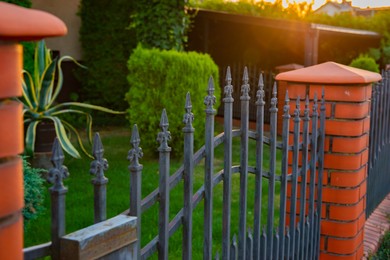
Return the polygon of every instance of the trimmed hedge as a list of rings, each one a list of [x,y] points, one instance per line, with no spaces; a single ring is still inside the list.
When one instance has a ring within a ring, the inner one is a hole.
[[[218,85],[219,79],[218,68],[209,55],[192,52],[179,52],[172,50],[144,49],[139,45],[130,57],[128,64],[129,74],[127,78],[130,86],[130,90],[126,95],[126,99],[129,103],[128,116],[131,125],[137,124],[140,134],[141,143],[140,147],[149,152],[157,151],[159,145],[156,140],[157,134],[162,130],[159,126],[162,110],[165,108],[167,112],[169,127],[168,129],[171,133],[172,138],[168,145],[172,148],[172,156],[181,156],[183,152],[183,135],[182,128],[184,127],[183,120],[186,93],[190,91],[192,104],[192,112],[195,118],[193,124],[195,129],[194,142],[195,150],[204,144],[204,135],[205,111],[204,99],[207,94],[209,76],[213,76],[214,80],[215,94],[217,103],[213,108],[218,109],[221,91]]]
[[[366,55],[360,55],[359,57],[353,60],[352,61],[349,66],[370,71],[379,73],[379,65],[375,62],[374,58],[370,57]]]
[[[105,0],[82,0],[80,6],[79,13],[82,23],[80,30],[80,38],[83,56],[82,55],[83,65],[88,66],[88,70],[80,69],[78,75],[82,84],[81,99],[84,101],[116,110],[123,111],[127,108],[127,104],[123,97],[128,89],[126,77],[128,71],[126,65],[127,61],[132,49],[136,47],[134,32],[127,29],[130,22],[130,15],[134,1],[122,0],[114,0],[109,2]],[[96,124],[125,124],[126,120],[122,116],[108,117],[103,113],[94,113],[94,120]]]

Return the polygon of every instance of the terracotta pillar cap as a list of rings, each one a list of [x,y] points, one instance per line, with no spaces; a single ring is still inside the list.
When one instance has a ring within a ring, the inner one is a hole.
[[[53,15],[42,11],[21,7],[16,5],[3,2],[0,2],[0,40],[37,40],[48,37],[59,36],[65,35],[67,31],[66,25],[60,19]]]
[[[303,83],[326,84],[363,84],[376,82],[381,80],[382,78],[380,74],[372,72],[365,70],[359,69],[344,65],[333,62],[326,62],[324,63],[300,69],[287,72],[281,73],[276,76],[276,80],[280,81],[297,82]]]

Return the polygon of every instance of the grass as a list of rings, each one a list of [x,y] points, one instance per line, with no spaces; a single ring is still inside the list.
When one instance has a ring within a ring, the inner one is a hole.
[[[387,231],[381,241],[381,245],[380,245],[378,250],[375,255],[369,257],[370,260],[386,260],[390,259],[390,231]]]
[[[129,208],[129,177],[127,153],[130,148],[130,129],[120,128],[111,129],[103,129],[100,133],[105,150],[105,157],[109,163],[109,168],[105,174],[109,181],[107,188],[107,217],[111,218]],[[70,177],[63,182],[68,188],[66,199],[66,234],[93,224],[93,187],[90,181],[93,177],[89,174],[90,160],[85,158],[80,160],[74,159],[68,156],[64,163],[69,169]],[[31,221],[26,229],[25,236],[25,247],[40,244],[50,240],[50,194],[46,191],[45,207],[46,211],[35,220]],[[221,182],[215,187],[213,201],[213,253],[221,252],[222,228],[223,187]],[[146,196],[158,187],[158,159],[149,158],[145,155],[140,161],[144,167],[142,173],[142,197]],[[201,202],[193,211],[193,259],[202,259],[203,245],[203,203]],[[142,215],[142,247],[157,235],[158,229],[158,203]],[[234,174],[232,181],[232,205],[231,224],[232,234],[238,234],[239,208],[239,174]],[[172,219],[183,206],[183,183],[181,182],[170,192],[170,218]],[[254,200],[254,174],[248,174],[248,199],[247,226],[252,228],[254,214],[253,210]],[[182,238],[181,229],[171,237],[169,242],[170,258],[174,259],[181,258],[181,249]],[[194,179],[194,192],[203,185],[204,173],[202,164],[195,168]],[[216,172],[223,169],[223,144],[215,149],[214,167]],[[268,186],[266,181],[263,181],[262,225],[265,225],[266,217],[268,213],[267,196]],[[233,146],[233,164],[238,165],[240,158],[240,148],[239,139],[234,139]],[[249,141],[249,162],[250,166],[255,166],[255,141]],[[171,174],[182,164],[181,160],[171,159]],[[279,196],[275,197],[275,227],[278,221]],[[264,168],[268,169],[269,156],[267,147],[265,147]],[[279,152],[276,169],[280,169],[280,161],[281,155]],[[221,130],[221,126],[217,124],[216,129]],[[277,195],[280,187],[276,186]],[[141,148],[142,146],[142,132],[141,137]],[[155,253],[153,259],[157,258]]]

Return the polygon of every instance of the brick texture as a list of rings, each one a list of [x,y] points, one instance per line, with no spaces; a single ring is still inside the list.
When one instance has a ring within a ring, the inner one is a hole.
[[[369,115],[372,84],[368,83],[363,80],[359,83],[349,84],[338,84],[333,80],[323,84],[309,82],[305,80],[305,73],[300,73],[300,83],[289,82],[287,75],[291,75],[292,81],[297,81],[296,74],[290,74],[287,73],[280,77],[287,82],[280,83],[291,93],[292,98],[308,93],[311,103],[316,95],[319,100],[324,89],[326,109],[325,132],[325,146],[323,196],[321,231],[321,248],[320,259],[361,259],[363,255],[363,244],[365,217],[366,182],[368,153],[368,144],[370,124],[370,119]],[[304,68],[311,71],[310,79],[314,79],[318,71],[318,77],[322,80],[326,79],[320,65],[316,65],[317,69]],[[351,75],[341,67],[332,72],[341,75],[345,72],[344,81]],[[363,72],[364,76],[368,75],[373,78],[380,78],[380,75]],[[290,124],[290,131],[293,132],[293,123],[291,119]],[[289,158],[290,166],[293,161]],[[330,73],[329,78],[333,77]]]

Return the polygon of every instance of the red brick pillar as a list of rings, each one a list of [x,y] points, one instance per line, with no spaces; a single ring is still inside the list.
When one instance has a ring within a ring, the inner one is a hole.
[[[23,125],[22,104],[10,98],[21,96],[22,93],[21,88],[22,56],[22,46],[17,43],[18,40],[31,40],[49,36],[64,35],[66,32],[66,26],[58,19],[51,15],[42,12],[19,7],[8,3],[0,2],[0,102],[0,259],[5,260],[14,260],[23,259],[23,218],[21,212],[24,203],[23,192],[23,177],[22,162],[18,155],[23,152]]]
[[[382,79],[379,74],[366,71],[331,62],[279,74],[275,79],[289,91],[290,99],[295,99],[298,95],[303,99],[307,94],[312,101],[316,92],[319,98],[324,87],[326,107],[324,172],[320,259],[361,259],[363,255],[363,243],[365,216],[366,186],[369,130],[370,126],[369,114],[372,83]]]

